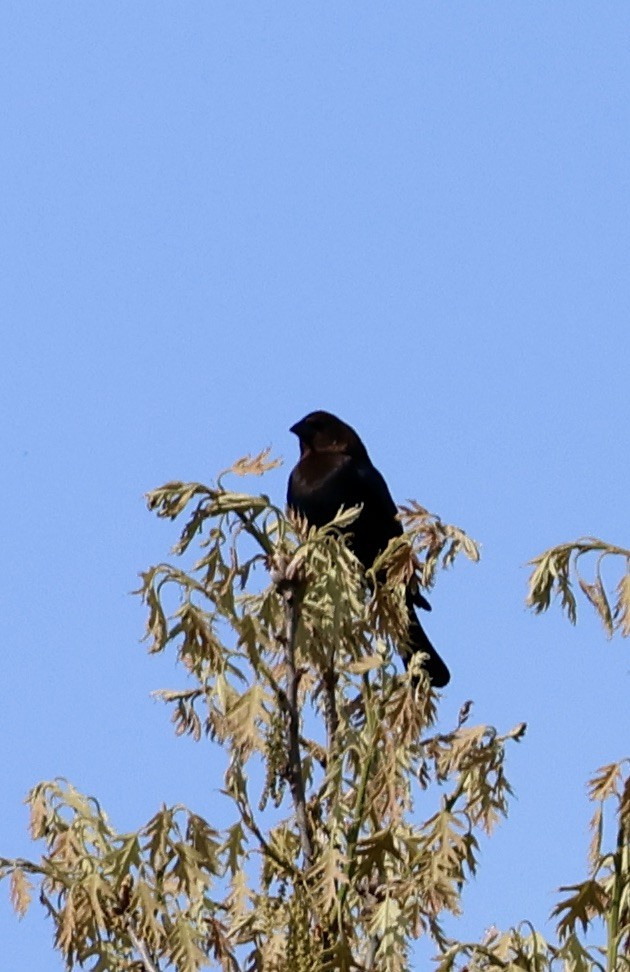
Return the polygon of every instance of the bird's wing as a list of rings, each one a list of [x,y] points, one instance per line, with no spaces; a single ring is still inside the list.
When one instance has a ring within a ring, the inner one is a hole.
[[[361,491],[364,497],[365,506],[369,506],[371,514],[369,518],[371,525],[379,530],[380,536],[374,538],[375,545],[383,550],[391,538],[403,534],[403,527],[397,515],[398,509],[392,497],[384,477],[372,464],[360,463],[355,466],[356,474],[361,484]],[[410,596],[414,604],[424,610],[431,611],[431,605],[417,588]]]
[[[403,530],[402,525],[397,518],[398,511],[383,475],[370,463],[356,463],[354,469],[360,485],[360,491],[364,497],[364,501],[379,517],[387,528],[387,539],[402,534]]]

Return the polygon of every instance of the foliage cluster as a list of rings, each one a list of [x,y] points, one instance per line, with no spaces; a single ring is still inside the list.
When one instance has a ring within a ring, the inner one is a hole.
[[[559,545],[544,552],[531,562],[534,567],[530,580],[528,603],[538,614],[548,609],[554,596],[558,596],[570,621],[575,625],[577,618],[577,602],[574,589],[576,583],[595,609],[603,624],[608,638],[617,630],[625,637],[630,636],[630,550],[606,542],[594,537],[583,537],[578,540]],[[623,563],[624,569],[612,597],[607,593],[602,574],[602,567],[605,560],[614,560]],[[590,559],[595,559],[594,577],[588,582],[581,573],[581,559],[590,555]]]
[[[211,759],[225,758],[223,792],[233,807],[233,823],[220,830],[185,807],[164,807],[136,833],[117,833],[97,802],[60,780],[38,785],[29,794],[32,836],[46,845],[40,861],[0,858],[0,876],[10,876],[14,906],[23,915],[35,886],[55,929],[55,942],[69,969],[193,972],[209,964],[229,972],[320,972],[356,969],[401,972],[409,968],[410,942],[429,933],[439,949],[438,971],[493,969],[580,972],[629,968],[630,805],[627,764],[606,766],[590,785],[596,805],[588,880],[563,890],[566,896],[558,905],[560,944],[548,944],[531,927],[493,933],[481,944],[454,943],[444,934],[443,915],[459,911],[462,886],[477,866],[479,832],[489,833],[506,810],[510,789],[504,770],[505,745],[522,737],[524,724],[502,733],[488,725],[470,726],[471,703],[464,703],[451,730],[436,732],[436,700],[417,658],[403,674],[397,652],[406,631],[405,585],[413,581],[430,588],[440,566],[448,566],[461,554],[477,561],[478,548],[466,534],[413,503],[400,512],[407,532],[393,540],[366,576],[342,538],[358,511],[342,510],[330,525],[317,530],[275,508],[266,497],[225,489],[223,473],[215,486],[174,481],[149,494],[149,506],[159,517],[184,519],[173,562],[160,563],[142,574],[141,596],[147,604],[149,652],[174,651],[186,677],[183,685],[156,693],[169,706],[177,734],[214,741]],[[537,610],[547,608],[555,585],[568,606],[570,558],[550,551],[537,561],[531,596]],[[607,943],[600,955],[582,943],[579,935],[600,917],[607,922]],[[228,472],[240,476],[264,473],[276,463],[264,454],[237,462]],[[604,804],[616,815],[617,841],[611,853],[604,850]],[[612,616],[627,634],[627,606]],[[583,585],[586,595],[601,610],[601,597]]]

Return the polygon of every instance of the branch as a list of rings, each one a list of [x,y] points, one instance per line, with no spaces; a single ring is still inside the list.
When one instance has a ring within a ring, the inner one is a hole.
[[[381,941],[377,935],[372,935],[369,940],[368,949],[365,966],[366,970],[370,972],[374,967],[377,952]]]
[[[624,849],[628,844],[628,838],[622,821],[618,827],[617,846],[612,856],[613,876],[613,886],[610,904],[606,922],[608,936],[607,959],[607,972],[615,972],[617,965],[618,950],[620,942],[619,929],[624,880],[622,870],[622,860]]]
[[[235,795],[236,800],[241,814],[241,818],[243,822],[260,843],[263,853],[272,860],[284,871],[289,875],[296,878],[298,873],[295,867],[281,856],[265,838],[255,819],[248,796],[245,782],[243,776],[243,781],[239,791]]]
[[[369,781],[376,753],[376,744],[377,734],[376,727],[372,724],[372,743],[369,749],[369,754],[362,765],[354,811],[354,819],[349,829],[348,833],[346,854],[348,859],[348,881],[341,887],[339,895],[340,904],[342,908],[357,867],[356,850],[363,822]],[[368,716],[374,723],[374,714]]]
[[[288,720],[289,753],[288,768],[289,783],[294,804],[302,851],[306,868],[310,868],[313,858],[313,850],[311,833],[306,810],[306,802],[300,745],[300,732],[298,698],[299,673],[296,668],[295,657],[295,647],[299,617],[300,600],[296,584],[289,584],[282,592],[285,604],[286,630],[286,651],[287,685],[286,700]]]
[[[160,972],[160,969],[158,965],[154,963],[149,955],[145,945],[142,941],[136,934],[130,923],[127,926],[127,933],[134,947],[139,954],[143,965],[144,965],[146,972]]]
[[[331,758],[335,748],[336,736],[339,724],[339,718],[336,700],[336,687],[338,679],[338,675],[335,669],[335,652],[333,647],[329,662],[323,674],[324,704],[324,714],[326,726],[327,738],[327,752]]]
[[[630,550],[593,537],[583,537],[577,540],[550,548],[529,562],[534,569],[529,580],[529,591],[526,604],[538,614],[549,609],[553,595],[559,595],[562,607],[573,625],[577,619],[577,604],[573,586],[575,580],[600,617],[610,638],[617,629],[625,637],[630,636]],[[608,557],[617,557],[626,560],[626,570],[617,586],[615,603],[611,603],[610,596],[606,591],[601,571],[602,561]],[[582,577],[579,567],[580,558],[590,554],[597,554],[594,579],[590,583]]]
[[[242,522],[246,530],[258,543],[265,552],[267,556],[272,556],[274,552],[274,547],[268,536],[255,525],[253,516],[249,515],[245,515],[241,510],[236,510],[237,515]]]

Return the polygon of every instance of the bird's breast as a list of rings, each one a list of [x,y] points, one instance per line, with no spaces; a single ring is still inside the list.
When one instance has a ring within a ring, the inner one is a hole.
[[[353,487],[353,479],[350,459],[338,453],[318,453],[314,452],[303,456],[292,472],[289,483],[288,503],[305,517],[311,525],[322,526],[331,521],[341,506],[348,507],[360,502]]]

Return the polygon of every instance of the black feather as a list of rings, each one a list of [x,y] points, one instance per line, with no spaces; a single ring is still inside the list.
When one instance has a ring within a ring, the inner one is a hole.
[[[300,458],[289,478],[287,497],[288,505],[306,518],[311,525],[322,526],[331,521],[341,508],[362,505],[361,513],[348,529],[350,547],[365,568],[369,568],[391,538],[402,534],[403,528],[397,517],[397,509],[384,478],[372,463],[363,443],[353,428],[328,412],[316,410],[290,428],[300,440]],[[405,664],[416,651],[428,655],[425,665],[433,686],[444,687],[450,679],[449,670],[429,640],[414,610],[414,604],[430,611],[430,606],[421,593],[407,589],[407,602],[409,621],[408,649],[402,652]]]

